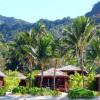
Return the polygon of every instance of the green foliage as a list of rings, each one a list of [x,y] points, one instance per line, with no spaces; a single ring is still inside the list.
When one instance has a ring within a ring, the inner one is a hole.
[[[13,89],[12,92],[15,93],[28,94],[40,96],[43,95],[50,95],[55,96],[59,95],[59,92],[57,91],[44,88],[43,87],[41,91],[41,88],[35,87],[31,88],[25,87],[17,87]]]
[[[32,29],[32,24],[24,21],[13,18],[11,18],[3,16],[0,15],[0,22],[1,20],[0,29],[0,33],[1,31],[4,35],[6,41],[10,40],[14,40],[14,38],[16,34],[14,33],[17,33],[19,31],[26,31],[30,30],[31,27]]]
[[[69,28],[66,30],[65,29],[66,33],[68,33],[66,40],[66,42],[73,51],[73,55],[76,57],[77,61],[77,65],[81,66],[82,69],[84,69],[84,59],[85,59],[84,57],[86,56],[84,52],[86,52],[86,50],[88,47],[91,41],[94,37],[94,36],[96,33],[95,31],[94,33],[95,27],[95,25],[93,24],[91,19],[87,17],[83,16],[80,16],[76,18],[73,23],[71,27],[67,27]]]
[[[78,73],[76,72],[75,74],[70,76],[70,80],[69,81],[70,83],[70,87],[73,88],[78,88],[78,87],[82,88],[82,76]]]
[[[41,90],[39,88],[35,87],[33,89],[32,87],[29,91],[30,94],[33,95],[43,95],[43,91],[42,93]]]
[[[93,68],[95,68],[97,73],[100,73],[99,66],[100,68],[100,36],[96,36],[91,43],[90,47],[89,45],[90,50],[88,50],[87,54],[87,58],[91,64],[97,66]],[[96,69],[96,67],[97,67],[97,68]]]
[[[75,88],[71,90],[69,90],[68,95],[69,98],[76,99],[82,98],[85,99],[89,99],[94,97],[94,95],[92,91],[85,89],[79,88]]]
[[[31,82],[32,86],[35,86],[35,83],[36,79],[35,81],[35,76],[39,74],[40,72],[40,70],[35,70],[33,71],[31,72],[33,73],[28,73],[27,75],[27,79],[29,80],[28,83],[29,86],[30,82],[29,84],[30,80],[31,79],[32,84]]]
[[[18,86],[20,87],[16,87],[11,91],[14,93],[28,94],[29,93],[29,89],[30,88],[26,87]]]
[[[90,73],[85,77],[87,78],[86,82],[87,86],[87,88],[92,88],[94,84],[93,85],[95,78],[95,73]]]
[[[46,34],[44,35],[38,39],[38,44],[37,49],[38,47],[37,52],[37,54],[39,59],[47,58],[47,57],[51,56],[51,45],[53,37],[51,36],[52,35]]]
[[[70,76],[70,81],[69,79],[70,84],[70,88],[80,88],[78,87],[82,88],[82,75],[78,74],[80,73],[75,73],[75,74]],[[88,74],[86,75],[88,76],[84,76],[85,86],[85,87],[90,89],[91,88],[92,89],[95,85],[94,81],[95,75],[95,73],[90,73]]]
[[[90,90],[97,91],[97,88],[95,88],[99,85],[98,84],[96,80],[93,80],[89,85],[87,88]]]
[[[9,71],[7,72],[6,73],[6,77],[4,78],[5,82],[5,87],[4,87],[6,91],[12,91],[13,89],[14,88],[19,85],[20,79],[17,77],[16,76],[17,72],[15,71],[11,72],[13,71]]]
[[[31,77],[33,80],[37,74],[38,75],[40,72],[40,70],[34,70],[33,72],[32,70]],[[30,77],[30,73],[29,74],[28,72],[27,77]]]
[[[100,96],[100,92],[94,91],[93,91],[95,96],[97,97]]]
[[[95,73],[91,72],[93,73],[89,73],[86,77],[87,79],[86,83],[86,87],[90,90],[96,90],[96,88],[98,84],[96,81],[95,77]]]
[[[22,63],[20,59],[21,55],[19,52],[15,47],[16,46],[11,46],[8,52],[8,57],[7,58],[8,60],[6,64],[6,69],[10,70],[8,69],[13,70],[20,68],[21,69],[20,65],[21,67],[22,65]]]
[[[0,96],[4,96],[6,92],[4,88],[0,88]]]

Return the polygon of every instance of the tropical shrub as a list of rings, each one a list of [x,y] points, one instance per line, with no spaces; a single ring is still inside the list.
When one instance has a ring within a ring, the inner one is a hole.
[[[78,73],[76,72],[75,74],[70,76],[70,81],[69,79],[70,87],[71,88],[80,88],[78,87],[82,88],[82,76]]]
[[[86,86],[87,88],[93,90],[91,89],[95,89],[96,84],[95,79],[95,73],[89,73],[87,76]]]
[[[96,91],[98,89],[96,88],[98,84],[96,80],[94,80],[89,84],[88,88],[89,90],[93,90]]]
[[[19,85],[20,79],[17,77],[16,76],[17,72],[15,71],[11,72],[13,71],[9,71],[7,72],[6,73],[6,77],[4,78],[5,82],[5,90],[8,91],[12,91],[15,87]]]
[[[95,96],[97,97],[100,96],[100,92],[94,91],[93,91]]]
[[[0,88],[0,96],[4,96],[6,92],[4,88]]]
[[[42,93],[39,88],[35,87],[34,88],[30,88],[29,91],[30,94],[33,95],[43,95],[43,91]]]
[[[30,78],[31,78],[32,84],[32,86],[35,86],[35,76],[39,74],[41,72],[38,70],[34,70],[34,72],[33,70],[31,74],[29,73],[27,74],[27,78],[29,81],[28,82],[30,82]],[[29,85],[30,83],[27,84]]]
[[[27,87],[19,86],[17,87],[12,90],[12,93],[16,93],[27,94],[29,93],[29,88]]]
[[[12,91],[12,93],[20,93],[21,91],[20,87],[15,87]]]
[[[76,72],[75,74],[70,76],[70,81],[69,79],[70,87],[71,88],[82,88],[82,75],[80,75],[80,74]],[[85,81],[85,88],[92,89],[94,86],[95,88],[95,81],[94,83],[95,73],[90,73],[86,76],[84,76],[84,81],[85,79],[84,83]]]
[[[38,95],[36,96],[49,95],[56,96],[60,94],[58,91],[54,90],[46,89],[47,88],[42,88],[42,91],[41,88],[35,87],[31,88],[25,87],[17,87],[13,89],[12,92],[13,93],[18,93],[25,94]]]
[[[68,95],[68,97],[72,99],[76,99],[80,98],[89,99],[94,97],[94,93],[90,90],[85,89],[81,88],[77,88],[69,90]]]

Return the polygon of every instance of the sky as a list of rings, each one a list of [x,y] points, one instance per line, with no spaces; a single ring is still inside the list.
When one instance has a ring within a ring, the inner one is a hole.
[[[29,22],[33,22],[31,23],[38,21],[40,19],[45,19],[52,20],[61,19],[65,17],[69,16],[73,18],[77,17],[78,16],[84,15],[84,14],[92,9],[93,5],[99,1],[100,1],[100,0],[0,0],[0,15],[1,15],[9,17],[14,17],[18,19],[22,19]]]

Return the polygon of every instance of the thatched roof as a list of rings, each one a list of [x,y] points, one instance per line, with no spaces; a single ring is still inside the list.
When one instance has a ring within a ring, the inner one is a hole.
[[[94,77],[99,78],[100,78],[100,74],[98,74]]]
[[[18,71],[17,77],[20,79],[26,79],[27,77],[21,73],[19,72]]]
[[[0,76],[3,77],[6,75],[4,73],[0,71]]]
[[[61,68],[59,68],[56,70],[63,71],[80,71],[82,70],[78,67],[72,65],[68,65]]]
[[[54,68],[51,68],[43,72],[43,76],[54,76]],[[55,75],[58,76],[67,76],[65,73],[57,70],[56,71]],[[41,76],[41,72],[40,74],[37,75]]]

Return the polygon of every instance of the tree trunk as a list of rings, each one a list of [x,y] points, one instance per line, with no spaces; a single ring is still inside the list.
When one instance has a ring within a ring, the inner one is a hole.
[[[77,65],[80,65],[79,53],[79,51],[77,47],[76,48],[76,53],[77,61]]]
[[[56,84],[55,86],[56,82],[56,66],[54,69],[54,78],[53,87],[54,91],[56,88]]]
[[[41,68],[41,78],[40,85],[42,91],[43,83],[43,67],[44,65],[42,63]]]
[[[54,91],[56,88],[56,72],[57,60],[55,62],[54,72],[54,76],[53,87]]]
[[[30,62],[30,75],[29,79],[30,78],[29,86],[31,89],[32,85],[32,71],[33,63],[32,65],[32,60],[31,58],[29,64]]]
[[[30,75],[29,80],[30,80],[29,85],[30,89],[32,86],[32,71],[30,71]]]
[[[82,73],[83,86],[81,87],[85,88],[84,75],[84,59],[83,54],[83,50],[81,50],[80,53],[80,65]]]

